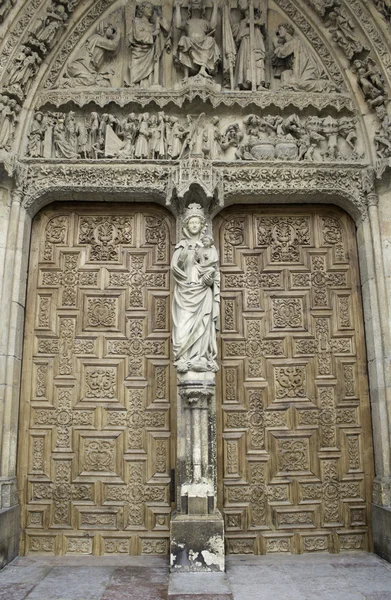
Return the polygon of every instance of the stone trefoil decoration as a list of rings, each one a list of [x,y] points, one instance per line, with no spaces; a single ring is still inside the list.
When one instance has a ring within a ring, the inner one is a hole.
[[[30,130],[26,154],[32,158],[40,158],[70,160],[111,158],[137,160],[181,160],[193,156],[216,161],[229,161],[238,160],[247,161],[280,159],[319,162],[328,161],[357,161],[363,158],[357,147],[356,119],[352,117],[322,117],[312,116],[302,119],[295,113],[286,117],[250,114],[235,121],[205,114],[189,115],[185,118],[167,114],[163,111],[155,113],[146,112],[124,116],[93,112],[88,115],[76,115],[72,110],[68,113],[37,111]]]
[[[173,257],[171,267],[175,285],[172,308],[174,365],[177,371],[178,387],[177,514],[171,521],[171,571],[224,571],[224,531],[222,517],[216,507],[217,484],[216,479],[216,433],[215,374],[218,369],[216,331],[219,320],[220,296],[220,279],[218,255],[212,237],[206,233],[206,221],[205,212],[199,204],[193,203],[186,208],[183,218],[183,239],[177,244]]]

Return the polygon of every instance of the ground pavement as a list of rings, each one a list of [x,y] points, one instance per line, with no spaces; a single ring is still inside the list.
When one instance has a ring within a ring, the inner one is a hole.
[[[324,554],[293,556],[227,556],[227,577],[208,579],[208,574],[195,574],[185,575],[169,580],[167,558],[151,557],[29,557],[18,558],[0,572],[0,600],[198,600],[391,600],[391,565],[373,554],[361,553],[339,555]]]

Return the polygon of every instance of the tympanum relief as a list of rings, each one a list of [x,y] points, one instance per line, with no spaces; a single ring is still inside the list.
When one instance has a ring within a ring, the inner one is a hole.
[[[139,160],[179,160],[194,155],[210,160],[230,161],[235,160],[253,161],[277,159],[307,161],[357,161],[364,157],[358,149],[356,119],[352,117],[326,117],[310,116],[304,119],[295,114],[286,116],[249,114],[236,120],[227,116],[220,117],[204,114],[180,116],[167,112],[133,112],[126,115],[92,112],[88,115],[83,114],[36,111],[28,138],[27,155],[33,158],[61,159],[66,160],[111,158]]]
[[[329,92],[336,89],[336,85],[308,43],[290,22],[285,22],[282,15],[269,7],[265,0],[176,0],[159,4],[147,1],[135,4],[130,2],[116,9],[98,24],[78,46],[67,61],[60,77],[52,86],[60,89],[66,86],[81,88],[93,84],[99,87],[138,87],[146,89],[179,89],[185,85],[207,86],[214,90],[263,91],[282,88],[299,91]],[[55,24],[50,21],[50,30],[45,34],[39,31],[39,35],[52,40]],[[67,19],[67,14],[56,14],[56,26],[60,27],[58,19]]]

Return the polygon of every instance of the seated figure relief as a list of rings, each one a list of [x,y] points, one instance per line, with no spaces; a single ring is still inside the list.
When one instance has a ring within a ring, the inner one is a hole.
[[[278,27],[273,45],[269,39],[268,25],[271,16],[265,0],[172,0],[171,4],[162,4],[147,0],[133,4],[128,0],[125,4],[103,20],[81,47],[76,50],[66,65],[59,87],[116,87],[121,86],[148,90],[179,89],[189,85],[208,86],[219,92],[222,88],[240,91],[262,91],[283,89],[295,92],[311,92],[320,93],[335,92],[336,88],[314,51],[301,36],[292,23],[281,23]],[[35,34],[37,44],[50,46],[58,29],[63,25],[62,20],[67,18],[60,6],[48,13]],[[339,24],[339,45],[344,48],[347,42],[352,45],[352,34],[346,30],[342,37]],[[357,52],[361,47],[356,44],[351,52]]]
[[[215,39],[215,33],[218,21],[218,7],[217,0],[214,1],[210,20],[206,18],[203,0],[190,0],[188,8],[188,16],[186,20],[182,20],[181,13],[181,0],[177,0],[175,7],[175,24],[177,28],[183,32],[178,44],[176,57],[177,63],[183,67],[184,71],[184,82],[187,82],[190,74],[207,78],[211,78],[216,71],[221,59],[221,51]]]

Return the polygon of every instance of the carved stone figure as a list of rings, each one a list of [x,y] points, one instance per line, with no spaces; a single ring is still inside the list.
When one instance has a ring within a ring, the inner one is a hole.
[[[219,313],[219,277],[217,252],[211,240],[207,242],[204,236],[206,221],[203,210],[199,204],[192,204],[186,209],[183,224],[183,239],[177,244],[173,257],[171,267],[175,283],[175,287],[172,311],[173,315],[173,337],[174,363],[179,373],[185,373],[189,371],[205,372],[210,371],[214,372],[218,370],[216,359],[217,355],[216,333]]]
[[[182,21],[181,12],[181,0],[177,0],[175,8],[175,23],[176,27],[184,32],[178,43],[176,61],[183,66],[185,74],[184,83],[188,80],[190,73],[197,74],[202,77],[210,79],[215,72],[220,61],[221,53],[219,48],[214,38],[214,33],[217,25],[218,13],[218,7],[217,0],[214,0],[210,21],[205,18],[205,9],[203,5],[203,0],[189,0],[188,17],[185,21]]]
[[[384,19],[389,22],[391,21],[391,0],[374,0],[374,3],[379,12],[383,15]]]
[[[30,131],[28,145],[28,155],[35,158],[42,157],[43,155],[44,124],[44,117],[42,112],[37,111],[34,117],[33,123]]]
[[[23,45],[15,60],[8,83],[9,87],[15,91],[15,93],[23,94],[27,93],[29,85],[38,68],[42,61],[41,57],[37,53],[27,46]]]
[[[275,75],[281,77],[281,87],[286,89],[297,90],[304,90],[310,92],[323,92],[332,91],[335,87],[331,81],[327,79],[324,71],[312,53],[295,33],[293,27],[288,23],[284,23],[279,26],[277,31],[274,52],[271,60],[275,70]]]
[[[212,117],[211,121],[204,130],[203,135],[203,153],[205,158],[209,158],[213,160],[220,158],[222,154],[222,149],[221,145],[222,137],[219,126],[220,121],[219,117],[215,116],[216,117]]]
[[[0,3],[0,23],[3,22],[12,8],[16,3],[16,0],[1,0]]]
[[[356,72],[359,85],[368,104],[372,109],[383,105],[385,100],[386,95],[384,81],[383,77],[377,66],[372,59],[368,58],[365,60],[355,60],[352,66],[352,70]]]
[[[110,87],[113,71],[107,67],[104,69],[105,64],[110,58],[114,57],[119,47],[120,41],[120,32],[116,30],[113,25],[100,23],[95,33],[90,37],[71,62],[67,66],[62,85],[66,87],[91,86],[106,87]]]
[[[152,3],[145,2],[137,6],[136,11],[136,16],[131,25],[131,31],[129,35],[129,43],[131,48],[130,85],[135,85],[144,88],[159,84],[159,78],[160,64],[164,48],[169,52],[171,49],[171,31],[169,23],[163,18],[158,15]]]
[[[45,15],[37,20],[37,24],[30,38],[30,43],[39,47],[44,55],[47,51],[52,48],[58,31],[63,28],[67,21],[69,16],[64,5],[52,3],[48,8]]]
[[[241,18],[239,22],[232,24],[233,35],[238,48],[235,64],[235,87],[238,89],[251,89],[253,80],[255,77],[255,87],[259,90],[265,89],[265,43],[262,30],[265,24],[262,16],[256,10],[256,16],[251,24],[251,19],[249,5],[249,0],[238,0],[238,7],[241,13]],[[253,40],[251,33],[253,28]]]
[[[2,96],[0,119],[0,148],[10,150],[19,113],[21,109],[15,99],[10,99],[6,96]]]
[[[364,50],[363,46],[356,36],[354,22],[350,18],[342,7],[336,5],[328,14],[325,24],[332,34],[333,39],[343,50],[348,58],[351,59],[356,54],[358,54]]]
[[[378,107],[377,112],[378,116],[381,121],[380,126],[375,130],[374,140],[376,149],[377,157],[380,159],[391,157],[391,119],[387,113],[386,109],[383,107]]]
[[[132,113],[125,117],[106,113],[76,114],[72,111],[65,113],[56,113],[37,111],[30,129],[27,152],[30,157],[98,159],[104,157],[144,160],[193,160],[197,161],[212,160],[268,160],[273,159],[321,161],[325,159],[332,161],[361,160],[356,148],[357,139],[356,120],[350,117],[335,118],[330,116],[323,118],[314,115],[303,119],[294,113],[288,116],[248,114],[236,122],[225,126],[221,117],[202,114],[197,116],[187,115],[186,119],[167,115],[164,111],[138,114]],[[15,100],[0,95],[0,131],[3,139],[12,137],[13,125],[16,121],[19,108]],[[384,120],[384,106],[377,108],[379,120]],[[183,167],[188,174],[190,167]],[[236,149],[228,153],[230,148]]]
[[[119,156],[122,156],[132,158],[134,157],[135,147],[135,142],[138,131],[138,125],[135,113],[131,113],[123,125],[123,134],[124,140],[123,145],[119,152]]]
[[[75,159],[78,157],[77,153],[74,148],[72,144],[68,141],[67,136],[67,132],[64,119],[60,116],[55,124],[53,130],[53,140],[56,158]]]
[[[201,113],[194,122],[192,115],[187,115],[187,125],[184,129],[184,139],[182,147],[179,157],[180,159],[187,155],[197,154],[201,154],[202,150],[200,146],[200,134],[202,130],[201,123],[205,115],[204,113]],[[201,142],[202,145],[202,139]]]
[[[323,17],[325,14],[328,8],[333,7],[334,3],[335,5],[335,0],[308,0],[311,5],[312,5],[314,9],[319,15]]]
[[[149,158],[149,139],[151,135],[151,131],[149,127],[149,113],[145,113],[141,116],[140,121],[138,135],[135,147],[135,157],[141,159],[145,159]]]
[[[179,123],[179,119],[176,117],[171,117],[171,122],[172,126],[171,131],[172,144],[171,149],[171,158],[176,159],[180,156],[182,149],[182,143],[184,138],[186,134],[185,130],[181,124]]]

